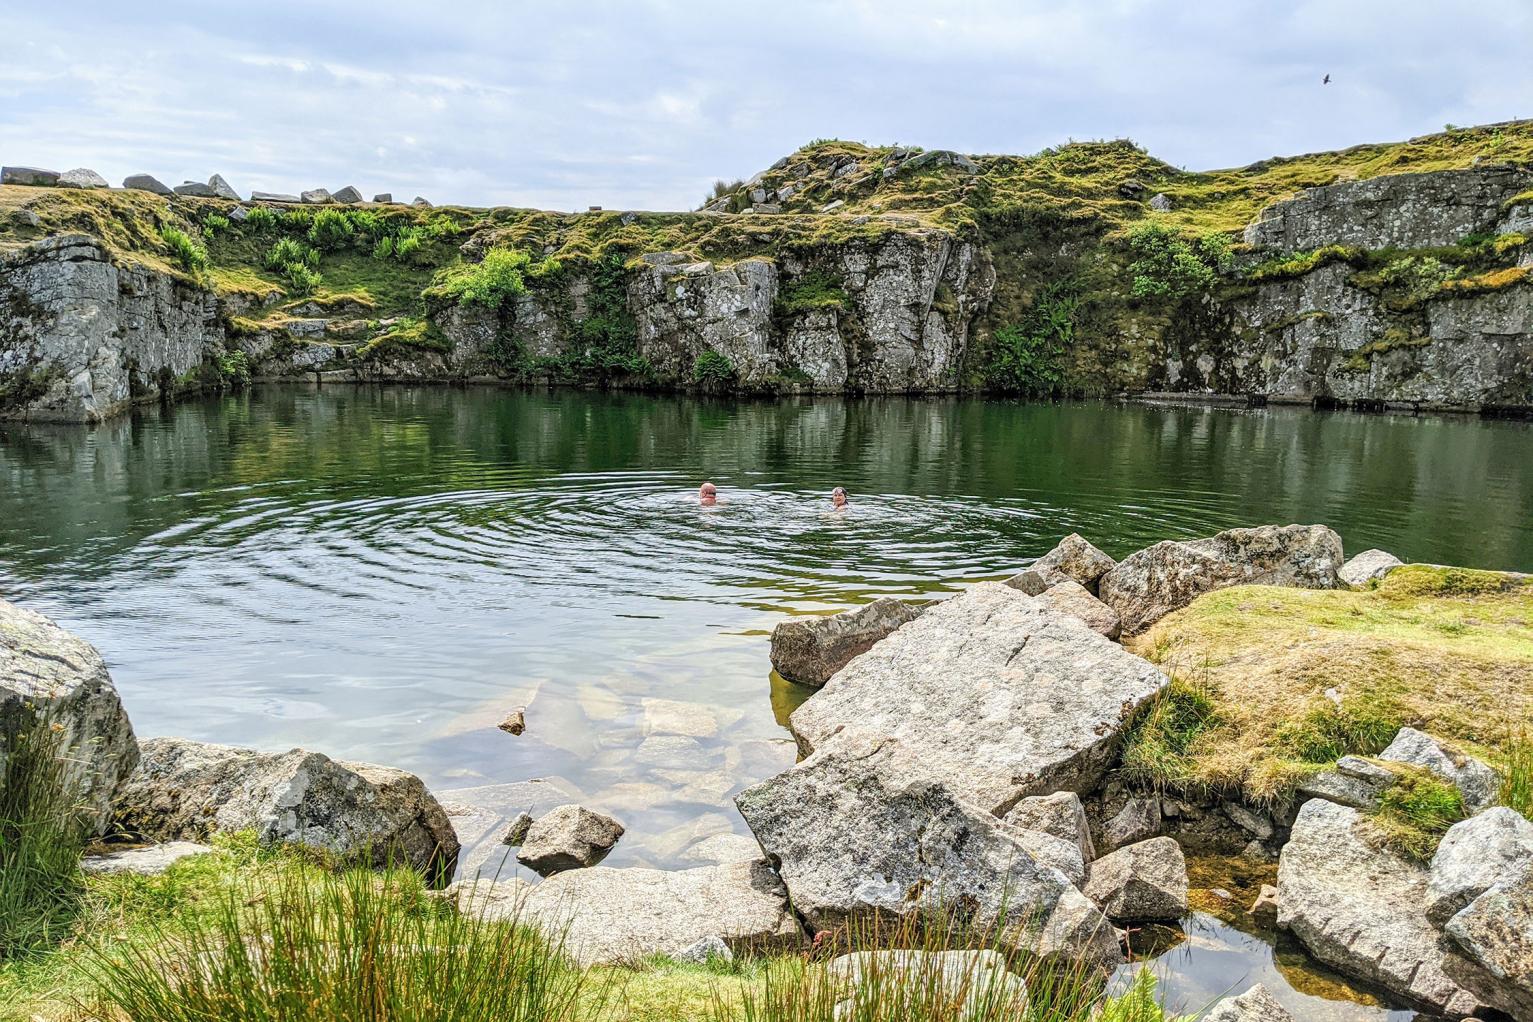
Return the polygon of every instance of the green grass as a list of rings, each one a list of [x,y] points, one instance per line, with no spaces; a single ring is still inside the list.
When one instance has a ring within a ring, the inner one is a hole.
[[[160,228],[160,238],[177,264],[188,273],[198,274],[208,269],[208,254],[205,248],[186,233],[177,228],[166,225]]]
[[[1499,799],[1500,804],[1510,807],[1529,819],[1533,819],[1533,739],[1526,730],[1519,730],[1512,735],[1505,744],[1502,764],[1504,780]]]
[[[841,281],[832,275],[821,271],[813,271],[803,275],[782,288],[776,300],[776,313],[781,316],[790,317],[804,312],[826,310],[845,311],[851,308],[851,301]]]
[[[5,756],[0,781],[0,962],[36,952],[57,942],[69,931],[83,891],[77,866],[87,837],[87,829],[64,779],[65,758],[73,753],[64,747],[60,731],[23,709],[18,720],[0,722],[0,752]]]
[[[1467,815],[1461,793],[1455,786],[1426,769],[1391,763],[1380,763],[1396,775],[1396,782],[1381,792],[1379,806],[1371,815],[1370,830],[1373,837],[1383,846],[1421,864],[1429,862],[1443,835],[1453,824],[1465,819]]]

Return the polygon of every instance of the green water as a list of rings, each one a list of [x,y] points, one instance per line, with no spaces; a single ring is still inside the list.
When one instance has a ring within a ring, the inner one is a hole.
[[[1533,571],[1533,427],[1513,422],[1094,404],[1038,405],[960,400],[818,400],[736,403],[570,392],[346,387],[272,389],[143,413],[98,427],[0,426],[0,595],[52,615],[103,650],[141,735],[171,734],[274,748],[296,745],[406,767],[467,800],[511,811],[577,799],[620,816],[629,828],[608,864],[688,865],[698,839],[745,830],[729,804],[738,788],[792,763],[793,746],[775,718],[801,694],[770,683],[766,634],[784,615],[839,607],[882,594],[933,598],[975,579],[1006,576],[1074,530],[1118,556],[1155,541],[1261,522],[1327,522],[1353,551],[1380,545],[1407,559]],[[492,727],[507,707],[527,705],[527,733],[516,739]],[[718,483],[725,503],[702,510],[692,494],[705,477]],[[832,513],[826,495],[835,484],[851,490],[851,508]]]

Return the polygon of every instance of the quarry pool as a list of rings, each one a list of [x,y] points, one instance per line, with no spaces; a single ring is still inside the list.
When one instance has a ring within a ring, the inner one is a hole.
[[[1533,427],[1518,422],[1092,403],[1053,405],[970,400],[836,399],[744,403],[619,394],[401,387],[280,387],[142,412],[96,427],[0,426],[0,595],[52,616],[103,651],[140,736],[167,734],[277,749],[298,745],[414,770],[446,798],[507,813],[576,801],[617,815],[629,828],[606,864],[687,867],[746,831],[729,800],[742,786],[792,764],[795,749],[781,721],[808,694],[770,675],[767,634],[786,615],[832,611],[880,595],[932,600],[978,579],[1003,577],[1077,530],[1117,557],[1153,542],[1264,522],[1323,522],[1338,530],[1350,552],[1381,545],[1405,559],[1533,571]],[[1403,1019],[1411,1014],[1333,1000],[1331,986],[1294,987],[1278,947],[1203,916],[1190,921],[1186,940],[1158,956],[1171,995],[1191,1011],[1249,975],[1290,993],[1311,1019]],[[527,732],[515,738],[494,728],[508,708],[526,705]],[[720,506],[699,508],[694,490],[706,478],[720,486]],[[827,495],[838,484],[851,491],[851,507],[833,513]]]

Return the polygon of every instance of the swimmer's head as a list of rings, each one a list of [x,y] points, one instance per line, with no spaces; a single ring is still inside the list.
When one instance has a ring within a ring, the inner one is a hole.
[[[700,503],[706,505],[711,505],[717,503],[717,490],[714,484],[710,482],[704,482],[698,490]]]
[[[844,507],[848,502],[847,493],[843,487],[837,486],[832,491],[831,498],[833,506],[838,507]]]

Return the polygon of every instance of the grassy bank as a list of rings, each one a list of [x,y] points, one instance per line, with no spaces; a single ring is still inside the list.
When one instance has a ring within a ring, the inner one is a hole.
[[[1533,579],[1477,570],[1411,565],[1392,572],[1376,588],[1353,592],[1242,586],[1213,593],[1163,620],[1134,642],[1134,647],[1177,679],[1168,698],[1134,733],[1125,752],[1125,767],[1142,781],[1181,790],[1226,793],[1264,804],[1284,800],[1304,778],[1330,767],[1342,755],[1380,753],[1402,726],[1414,726],[1486,760],[1509,777],[1507,799],[1526,801],[1528,768],[1527,724],[1533,714]],[[1428,779],[1410,778],[1399,794],[1419,796],[1395,808],[1403,815],[1452,813]]]

